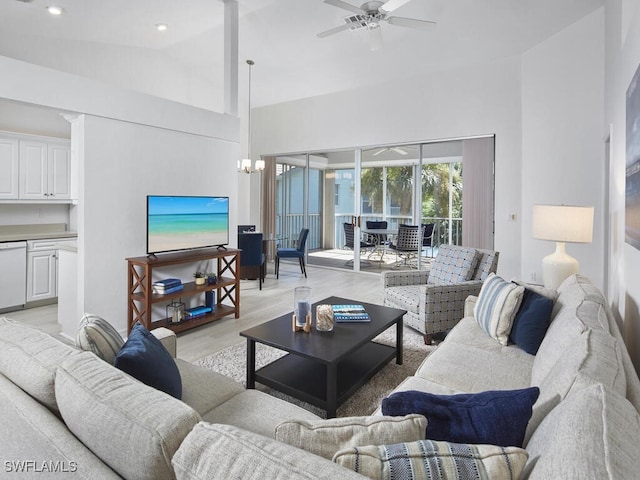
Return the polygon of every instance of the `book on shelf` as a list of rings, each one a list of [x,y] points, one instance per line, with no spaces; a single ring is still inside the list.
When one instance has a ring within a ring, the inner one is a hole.
[[[204,315],[211,312],[213,308],[202,305],[201,306],[193,307],[186,310],[186,318],[188,319],[193,318]]]
[[[151,284],[155,287],[158,287],[167,288],[182,284],[182,280],[175,278],[168,278],[166,279],[159,280]]]
[[[154,294],[160,294],[164,295],[180,291],[184,289],[184,286],[182,284],[167,288],[165,287],[158,287],[154,285],[152,288]]]
[[[359,304],[351,304],[347,305],[333,305],[332,308],[335,322],[339,323],[358,322],[368,322],[371,320],[363,305]]]

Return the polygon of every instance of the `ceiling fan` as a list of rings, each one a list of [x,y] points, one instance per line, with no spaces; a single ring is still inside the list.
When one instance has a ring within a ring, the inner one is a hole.
[[[417,29],[427,29],[434,26],[436,22],[411,18],[393,16],[389,16],[389,14],[411,0],[368,1],[358,7],[341,0],[324,0],[324,3],[353,12],[355,15],[350,15],[344,18],[345,24],[325,31],[318,34],[318,37],[323,38],[348,29],[352,30],[367,29],[369,33],[370,50],[377,50],[382,48],[382,38],[380,22],[384,21],[392,25]]]
[[[372,154],[372,156],[376,156],[386,151],[393,151],[403,156],[408,154],[408,152],[401,148],[397,147],[386,147],[380,149]]]

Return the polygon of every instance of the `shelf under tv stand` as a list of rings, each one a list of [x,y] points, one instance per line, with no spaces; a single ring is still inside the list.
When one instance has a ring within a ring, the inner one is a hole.
[[[127,258],[128,266],[128,310],[127,333],[129,333],[135,323],[139,322],[149,330],[160,327],[166,327],[177,333],[210,323],[232,314],[239,319],[240,307],[240,287],[239,278],[240,250],[210,248],[146,256]],[[217,258],[217,283],[213,284],[197,285],[193,282],[184,283],[184,290],[164,295],[152,293],[153,269],[198,262]],[[167,318],[152,318],[152,307],[156,304],[168,303],[177,298],[199,295],[216,290],[216,311],[178,323],[173,323]]]

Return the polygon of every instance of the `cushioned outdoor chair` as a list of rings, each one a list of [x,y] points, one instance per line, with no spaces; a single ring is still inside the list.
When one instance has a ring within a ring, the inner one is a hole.
[[[276,252],[275,264],[276,278],[279,278],[279,266],[281,258],[298,258],[302,272],[307,279],[307,276],[304,258],[306,241],[310,230],[304,227],[300,232],[295,248],[278,248]]]
[[[425,343],[430,344],[433,334],[447,332],[464,317],[464,301],[470,295],[478,295],[484,281],[490,273],[497,271],[499,252],[451,245],[441,245],[429,269],[414,271],[388,271],[382,273],[384,305],[407,310],[404,320],[406,325],[422,333],[425,337]]]
[[[266,258],[263,247],[263,234],[254,232],[238,233],[238,249],[242,250],[240,257],[240,278],[255,279],[254,272],[257,266],[258,271],[259,289],[261,290],[265,275]]]

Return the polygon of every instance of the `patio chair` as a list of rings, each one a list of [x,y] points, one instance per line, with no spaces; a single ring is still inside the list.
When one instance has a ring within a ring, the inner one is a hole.
[[[355,246],[354,231],[354,224],[344,222],[343,225],[345,236],[345,247],[348,249],[354,250]],[[360,254],[364,253],[368,250],[373,250],[376,246],[372,243],[366,242],[364,241],[360,241]],[[348,265],[353,263],[353,260],[349,260],[345,263]]]
[[[382,273],[384,305],[407,310],[404,320],[406,325],[422,333],[425,338],[425,343],[430,344],[433,334],[448,331],[464,317],[464,300],[470,295],[478,295],[484,281],[489,274],[497,271],[499,252],[451,245],[441,245],[429,269],[414,271],[388,271]]]
[[[388,241],[387,234],[367,233],[367,242],[374,244],[375,248],[371,252],[369,255],[369,259],[373,255],[377,253],[380,255],[380,261],[382,261]],[[369,230],[374,230],[379,229],[386,230],[388,227],[388,221],[366,221],[366,228]]]
[[[275,262],[276,278],[279,279],[279,266],[281,258],[298,258],[302,272],[307,279],[307,276],[304,257],[305,255],[305,247],[307,239],[310,230],[304,227],[300,232],[295,248],[277,248]]]
[[[424,229],[422,245],[423,250],[428,251],[427,249],[431,247],[431,253],[430,257],[433,257],[433,240],[435,223],[429,223],[427,224],[422,224]]]
[[[414,266],[410,261],[415,258],[416,260],[418,254],[421,250],[422,242],[422,235],[423,227],[416,225],[412,225],[400,224],[398,229],[397,244],[392,244],[388,247],[395,251],[397,260],[394,268],[404,267],[413,268]],[[399,258],[403,261],[401,262],[397,259]],[[417,269],[417,264],[415,266]]]

